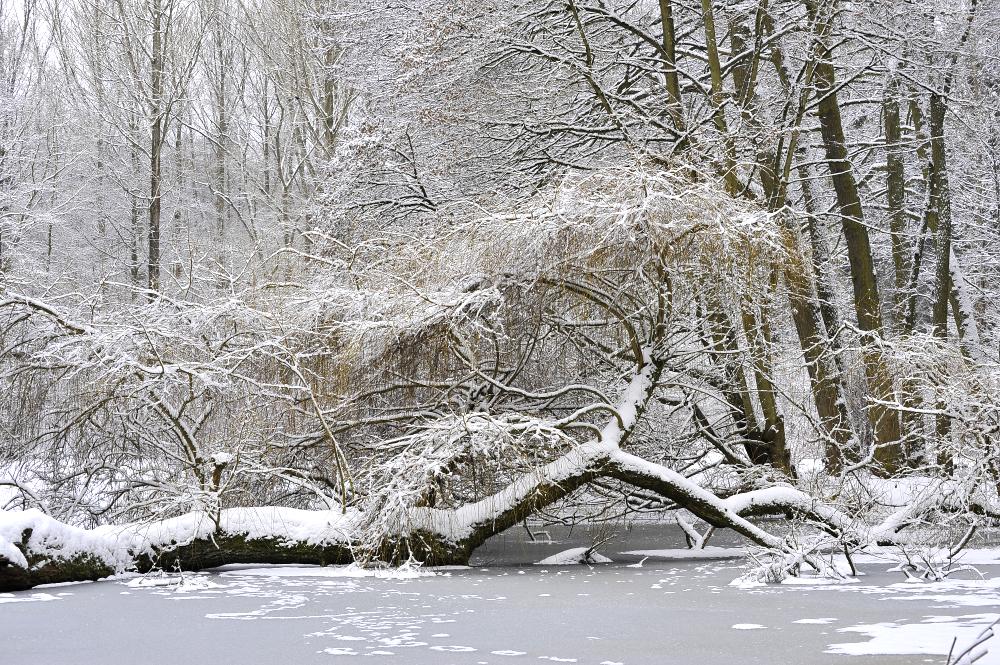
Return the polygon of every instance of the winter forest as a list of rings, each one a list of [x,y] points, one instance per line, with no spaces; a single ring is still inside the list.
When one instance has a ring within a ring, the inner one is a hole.
[[[550,529],[585,534],[584,545],[546,562],[596,571],[597,549],[638,524],[675,555],[644,566],[710,559],[720,538],[741,557],[726,579],[766,591],[788,582],[847,585],[870,566],[887,580],[976,595],[998,590],[999,552],[1000,480],[1000,5],[993,0],[412,0],[383,4],[350,0],[0,0],[0,592],[0,600],[31,599],[33,586],[116,577],[160,590],[224,579],[194,572],[232,564],[292,564],[393,582],[448,573],[455,585],[481,548],[507,532],[533,543]],[[974,648],[953,647],[948,663],[973,663],[997,614],[965,619]],[[383,662],[487,662],[453,647]],[[709,662],[636,652],[628,663]],[[0,606],[0,645],[5,628],[23,606]]]

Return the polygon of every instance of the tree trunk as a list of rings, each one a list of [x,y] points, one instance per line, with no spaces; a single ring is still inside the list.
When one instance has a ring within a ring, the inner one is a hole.
[[[880,300],[872,251],[853,168],[848,157],[840,109],[836,91],[837,87],[831,51],[823,42],[817,41],[816,83],[819,100],[817,110],[827,161],[834,187],[850,264],[856,314],[860,330],[877,336],[883,333]],[[870,406],[869,413],[876,439],[875,459],[883,472],[890,475],[899,469],[903,460],[898,412],[880,402],[895,402],[894,380],[879,351],[873,347],[873,339],[863,339],[865,368],[870,393],[876,401]]]
[[[665,85],[668,95],[668,111],[678,132],[683,132],[685,126],[681,101],[681,93],[677,68],[675,28],[672,11],[672,0],[659,0],[660,20],[662,35],[663,72]]]
[[[163,111],[162,107],[164,59],[162,25],[162,9],[161,0],[153,0],[152,11],[152,72],[151,99],[152,123],[150,135],[150,204],[149,209],[147,286],[149,291],[148,298],[153,301],[160,288],[160,230],[161,208],[161,155],[163,140]]]
[[[899,92],[899,84],[892,84],[887,91],[883,104],[887,167],[887,194],[888,216],[894,272],[894,312],[897,323],[896,329],[902,329],[901,321],[908,273],[906,261],[909,251],[906,235],[905,178],[903,155],[901,147],[900,108],[897,97]]]
[[[735,153],[734,148],[725,117],[724,96],[722,85],[721,65],[719,56],[713,9],[711,0],[701,0],[707,54],[710,73],[710,83],[711,89],[710,102],[714,111],[713,116],[716,129],[722,142],[722,174],[727,192],[732,195],[736,195],[742,188],[735,170]]]

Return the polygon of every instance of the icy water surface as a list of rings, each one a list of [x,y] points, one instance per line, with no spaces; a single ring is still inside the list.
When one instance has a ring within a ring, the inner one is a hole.
[[[886,573],[887,564],[864,564],[862,581],[844,585],[789,585],[742,589],[728,584],[744,570],[740,560],[665,560],[651,557],[635,568],[641,557],[621,553],[630,550],[680,547],[675,535],[664,540],[662,529],[632,534],[601,550],[616,562],[599,566],[536,566],[526,563],[588,541],[592,533],[559,534],[562,543],[526,545],[516,533],[493,543],[477,556],[474,567],[408,579],[349,577],[342,568],[230,567],[192,578],[182,588],[129,586],[124,580],[51,587],[0,596],[0,663],[129,665],[139,663],[234,665],[367,662],[406,665],[529,663],[573,663],[603,665],[861,664],[942,663],[953,635],[966,640],[1000,614],[1000,565],[979,566],[988,579],[927,585],[902,584],[899,573]],[[992,654],[983,663],[1000,663]]]

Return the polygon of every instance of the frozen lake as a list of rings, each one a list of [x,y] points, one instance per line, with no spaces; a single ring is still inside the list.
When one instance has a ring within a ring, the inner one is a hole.
[[[584,530],[552,535],[562,542],[527,545],[517,532],[479,552],[473,567],[406,579],[350,576],[343,568],[234,566],[190,577],[184,587],[138,587],[125,580],[50,587],[0,596],[0,662],[81,665],[179,664],[390,663],[401,665],[560,662],[598,665],[722,664],[776,664],[943,663],[953,636],[967,640],[1000,615],[1000,565],[978,565],[987,580],[972,576],[935,584],[907,584],[884,563],[862,563],[863,579],[851,584],[804,584],[746,588],[729,585],[745,568],[741,560],[674,560],[649,557],[641,567],[630,566],[642,558],[623,551],[681,547],[674,531],[665,539],[662,527],[639,529],[601,549],[616,563],[594,566],[539,566],[528,563],[590,539]],[[982,663],[1000,663],[993,653]]]

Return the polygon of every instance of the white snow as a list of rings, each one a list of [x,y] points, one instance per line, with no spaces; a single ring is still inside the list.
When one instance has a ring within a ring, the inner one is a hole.
[[[535,563],[535,565],[563,565],[612,563],[612,560],[596,552],[589,551],[591,548],[583,547],[579,547],[566,550],[545,558]]]
[[[797,624],[819,625],[823,625],[832,623],[838,620],[836,618],[828,617],[822,618],[805,618],[793,621],[792,623]]]
[[[357,514],[349,511],[346,515],[339,511],[305,510],[281,507],[266,506],[254,508],[234,508],[221,511],[218,526],[223,533],[244,536],[248,539],[274,538],[287,543],[298,542],[314,545],[327,545],[347,542],[357,523]],[[192,512],[178,517],[147,523],[139,523],[122,526],[105,526],[92,530],[118,546],[141,552],[173,544],[186,544],[198,539],[210,537],[216,531],[216,524],[206,512]]]
[[[374,569],[366,568],[353,564],[321,567],[317,566],[265,566],[249,568],[241,568],[233,570],[223,570],[220,575],[224,577],[241,576],[254,576],[282,578],[293,577],[352,578],[411,579],[436,575],[435,571],[422,569],[418,566],[403,566],[396,568]]]
[[[34,508],[24,511],[0,511],[0,555],[18,566],[27,568],[28,564],[22,553],[13,543],[21,543],[25,531],[32,530],[26,545],[31,551],[69,558],[84,554],[92,554],[111,565],[125,561],[126,553],[118,551],[104,538],[94,532],[65,524],[54,519]]]
[[[346,647],[337,648],[329,647],[322,650],[322,653],[333,655],[358,655],[358,653],[353,649]]]
[[[1000,577],[983,579],[948,579],[937,582],[919,583],[901,582],[887,586],[887,590],[897,594],[889,598],[896,601],[931,602],[939,606],[962,607],[1000,607]]]
[[[824,460],[815,458],[803,458],[796,463],[795,466],[799,478],[804,479],[813,479],[821,475],[825,470],[825,464]]]
[[[128,588],[149,588],[166,587],[182,593],[217,588],[221,586],[213,581],[209,576],[201,574],[158,574],[130,578],[125,584]]]
[[[712,546],[708,546],[698,549],[679,548],[677,549],[633,550],[621,553],[627,555],[649,557],[653,558],[686,560],[695,559],[736,559],[745,557],[745,550],[741,548],[728,548]]]
[[[740,623],[732,625],[732,629],[739,630],[751,630],[764,629],[767,627],[761,624],[749,623]]]
[[[21,567],[27,567],[27,562],[15,543],[20,543],[26,530],[32,530],[27,546],[33,553],[65,558],[90,553],[118,571],[126,570],[131,566],[135,555],[211,537],[216,531],[216,524],[206,512],[194,512],[160,521],[83,529],[56,520],[35,509],[23,511],[0,511],[0,556]],[[280,507],[230,508],[221,512],[218,525],[223,533],[244,536],[249,539],[272,538],[284,543],[304,543],[312,545],[347,543],[356,527],[358,516],[356,512],[304,510]]]
[[[827,653],[851,655],[915,655],[919,654],[946,655],[952,647],[953,639],[960,645],[970,643],[982,630],[996,620],[1000,615],[994,614],[973,614],[954,617],[950,616],[928,616],[921,623],[903,624],[888,622],[852,626],[840,629],[839,633],[858,633],[871,639],[865,642],[838,643],[829,645]],[[997,665],[1000,661],[1000,649],[987,642],[986,647],[993,647],[985,658],[978,661],[979,665]]]
[[[28,568],[28,563],[21,551],[5,538],[3,534],[0,534],[0,556],[13,564],[23,568]]]
[[[429,647],[430,650],[446,652],[474,652],[478,650],[474,648],[466,646],[448,645],[438,645]]]
[[[789,576],[784,578],[781,582],[782,585],[821,586],[851,584],[858,583],[860,580],[856,577],[850,577],[838,578],[820,575],[808,574],[804,574],[797,576]]]
[[[0,604],[26,602],[49,601],[60,600],[59,596],[46,593],[33,593],[29,595],[22,594],[18,595],[10,593],[0,593]]]

